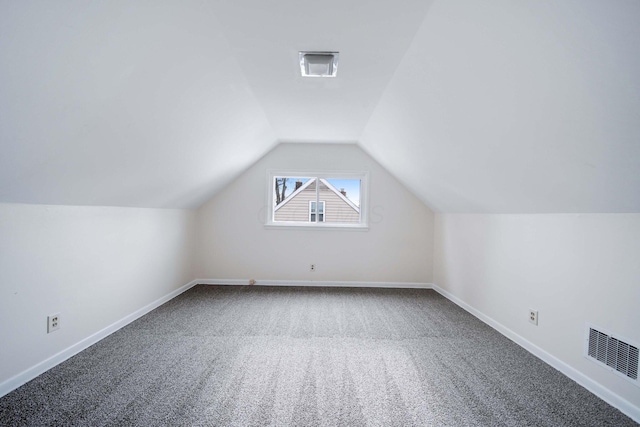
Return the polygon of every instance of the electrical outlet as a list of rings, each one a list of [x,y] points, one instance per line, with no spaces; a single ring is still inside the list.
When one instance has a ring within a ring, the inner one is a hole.
[[[529,322],[535,325],[538,325],[538,312],[537,310],[529,309]]]
[[[310,266],[310,270],[311,272],[315,272],[316,268],[315,264],[311,264]]]
[[[60,327],[60,314],[55,314],[47,317],[47,333],[50,333],[55,331],[59,329]]]

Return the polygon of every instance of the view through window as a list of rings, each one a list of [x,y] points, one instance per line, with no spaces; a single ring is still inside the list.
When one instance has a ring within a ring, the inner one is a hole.
[[[363,184],[364,176],[350,177],[325,177],[317,175],[309,176],[299,176],[274,174],[271,178],[271,223],[277,225],[346,225],[359,226],[363,224],[362,203]]]

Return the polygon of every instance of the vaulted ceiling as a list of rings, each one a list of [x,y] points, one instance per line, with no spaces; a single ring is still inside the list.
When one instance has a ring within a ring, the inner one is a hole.
[[[491,1],[402,0],[369,2],[362,0],[272,0],[110,1],[59,0],[55,1],[0,1],[0,202],[190,208],[201,205],[279,142],[352,142],[357,143],[434,210],[446,212],[640,212],[640,4],[637,0]],[[302,79],[297,63],[300,50],[339,50],[341,54],[337,79]]]

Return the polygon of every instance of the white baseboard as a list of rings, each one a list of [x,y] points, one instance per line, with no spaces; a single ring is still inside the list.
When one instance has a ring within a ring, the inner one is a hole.
[[[196,285],[199,282],[194,280],[134,312],[127,316],[54,355],[32,367],[7,380],[0,384],[0,397],[5,395],[73,356],[118,330],[153,310],[163,304]]]
[[[640,408],[618,395],[609,390],[574,368],[529,341],[500,323],[482,313],[457,297],[434,284],[431,288],[437,292],[519,345],[549,365],[556,369],[588,390],[606,402],[615,407],[638,423],[640,423]]]
[[[313,287],[358,287],[381,288],[408,288],[431,289],[433,284],[418,282],[379,282],[357,281],[319,281],[297,280],[256,280],[254,286],[290,286]],[[198,279],[194,281],[199,284],[210,285],[225,285],[236,286],[249,285],[249,279]]]

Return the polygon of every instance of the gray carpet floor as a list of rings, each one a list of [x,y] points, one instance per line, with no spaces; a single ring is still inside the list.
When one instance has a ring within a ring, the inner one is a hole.
[[[199,285],[0,399],[0,424],[12,426],[131,426],[602,426],[630,426],[638,424],[435,292],[427,290],[340,288],[226,287]]]

